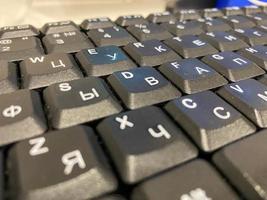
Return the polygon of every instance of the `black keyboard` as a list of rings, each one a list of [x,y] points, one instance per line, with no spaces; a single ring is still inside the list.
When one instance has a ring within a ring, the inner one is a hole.
[[[47,23],[41,29],[28,25],[1,27],[0,33],[0,200],[170,200],[267,200],[267,92],[267,7],[250,6],[242,8],[209,9],[201,10],[177,10],[151,14],[145,18],[140,15],[121,16],[115,22],[105,17],[85,20],[79,25],[71,21]]]

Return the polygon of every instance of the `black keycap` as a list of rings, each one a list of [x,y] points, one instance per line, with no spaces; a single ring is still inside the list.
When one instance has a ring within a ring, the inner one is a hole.
[[[190,35],[186,35],[184,36],[171,38],[163,42],[166,44],[177,52],[185,58],[192,58],[199,57],[210,54],[217,53],[218,51],[204,40],[203,40],[196,36]]]
[[[102,28],[106,28],[114,26],[114,24],[109,18],[105,17],[102,17],[98,18],[94,18],[86,19],[82,22],[81,27],[82,29],[87,31],[89,30]]]
[[[201,12],[201,13],[204,18],[208,18],[221,17],[224,15],[222,11],[223,10],[220,10],[216,8],[205,8],[207,9],[203,9]]]
[[[42,40],[48,54],[49,53],[63,52],[66,53],[74,53],[86,48],[93,47],[95,46],[88,40],[88,39],[85,34],[77,31],[73,31],[71,32],[66,32],[50,34],[46,35]]]
[[[170,100],[180,96],[180,92],[173,86],[157,71],[153,68],[149,67],[142,67],[126,71],[113,73],[112,75],[108,77],[108,80],[116,92],[128,108],[133,109],[150,105]]]
[[[95,77],[90,77],[83,79],[77,80],[55,84],[50,86],[44,90],[44,97],[49,114],[48,118],[53,127],[59,129],[91,121],[111,115],[120,112],[122,109],[112,94],[103,80]]]
[[[106,46],[110,45],[123,46],[131,42],[135,42],[136,41],[134,37],[129,34],[126,30],[122,28],[117,26],[113,26],[113,27],[89,30],[91,31],[87,32],[88,35],[97,46]]]
[[[120,16],[115,22],[119,25],[123,27],[125,27],[137,24],[148,24],[148,22],[143,16],[139,15],[126,15],[124,16]]]
[[[189,95],[172,101],[165,106],[166,109],[176,121],[180,124],[199,146],[203,151],[210,152],[236,140],[246,136],[254,132],[255,128],[251,123],[236,110],[231,106],[219,97],[210,91],[206,91],[200,93]]]
[[[0,66],[1,70],[0,77],[0,94],[9,93],[9,92],[13,92],[16,90],[18,90],[18,81],[17,68],[15,64],[13,63],[9,63],[6,61],[0,61]]]
[[[79,28],[74,22],[70,21],[61,21],[57,22],[53,22],[47,23],[41,28],[41,32],[46,35],[47,34],[59,33],[64,32],[78,31],[79,29]]]
[[[236,200],[240,199],[231,188],[220,174],[209,164],[203,160],[195,160],[179,168],[176,168],[161,175],[144,182],[135,189],[133,195],[132,200],[161,200],[165,199],[172,200],[223,200],[229,199]]]
[[[248,79],[239,82],[230,84],[223,87],[218,91],[219,94],[230,103],[233,105],[241,112],[260,127],[267,127],[267,120],[266,116],[267,112],[267,86],[253,79]]]
[[[223,9],[223,13],[228,16],[237,15],[243,15],[244,14],[243,10],[239,7],[232,6],[234,7],[227,7]]]
[[[231,51],[240,49],[246,47],[248,47],[248,43],[247,45],[244,41],[229,33],[225,32],[214,31],[216,32],[211,32],[203,34],[200,35],[200,38],[205,40],[215,47],[216,48],[221,51]]]
[[[11,190],[11,197],[14,199],[37,200],[78,200],[97,197],[111,191],[115,190],[117,186],[117,182],[110,170],[102,151],[97,143],[97,139],[92,130],[88,127],[79,126],[58,131],[54,131],[39,137],[32,138],[17,144],[10,149],[8,156],[8,171],[10,175],[10,181],[9,186]]]
[[[267,69],[267,47],[265,46],[252,46],[254,47],[250,47],[242,49],[238,52],[238,53],[245,57],[249,59],[264,69]]]
[[[231,30],[231,27],[221,19],[215,18],[208,18],[206,19],[205,19],[203,24],[203,28],[206,32],[223,31],[227,31]]]
[[[267,134],[266,129],[252,136],[231,145],[218,152],[213,158],[214,158],[215,163],[227,177],[230,181],[239,191],[246,199],[253,199],[262,200],[266,199],[267,185],[266,169],[267,165],[266,160],[267,148],[266,144]]]
[[[234,82],[245,79],[251,78],[265,73],[264,70],[263,70],[254,63],[242,56],[233,52],[225,51],[227,52],[222,52],[217,54],[209,55],[203,58],[202,60],[207,64],[223,75],[229,80]]]
[[[262,11],[260,7],[255,5],[247,5],[249,6],[245,6],[242,8],[245,15],[250,15],[256,13],[260,13]]]
[[[255,24],[259,25],[263,25],[267,26],[267,14],[265,13],[254,13],[256,14],[251,14],[249,17],[249,19],[255,23]]]
[[[51,54],[38,57],[30,57],[21,62],[20,66],[22,78],[22,87],[31,89],[44,87],[52,84],[64,81],[74,80],[75,79],[82,78],[83,76],[72,56],[67,54],[61,53],[54,53],[56,54]]]
[[[188,9],[184,10],[178,10],[175,14],[177,17],[179,21],[191,20],[195,20],[201,18],[201,16],[199,12],[199,11],[192,9]]]
[[[221,19],[223,20],[227,23],[234,29],[251,28],[255,26],[255,25],[249,18],[245,16],[238,15],[236,16],[226,16]]]
[[[227,84],[227,80],[223,78],[223,77],[210,67],[197,59],[193,58],[194,59],[186,59],[170,62],[162,65],[159,69],[162,73],[185,93],[190,94],[214,88]]]
[[[38,36],[39,34],[39,32],[34,26],[26,24],[26,25],[8,26],[7,26],[0,28],[0,38],[2,39],[13,38],[29,36]]]
[[[116,115],[102,121],[97,128],[107,147],[124,182],[130,183],[134,183],[144,179],[152,175],[182,163],[197,156],[197,150],[169,118],[158,107],[146,107],[144,108]]]
[[[148,40],[141,43],[142,42],[131,43],[125,46],[124,49],[140,66],[155,66],[160,65],[166,62],[175,60],[176,59],[180,58],[174,51],[161,42],[157,40]]]
[[[127,30],[140,41],[150,40],[155,39],[160,40],[164,40],[172,37],[172,33],[171,35],[164,27],[157,24],[149,23],[151,24],[139,24],[133,25],[128,27]]]
[[[42,105],[38,93],[34,91],[24,90],[18,90],[18,91],[6,94],[0,95],[0,109],[1,113],[0,118],[0,145],[4,145],[8,144],[44,133],[47,129],[45,119],[42,108]]]
[[[133,61],[129,59],[129,58],[119,47],[115,46],[108,46],[104,47],[100,47],[93,49],[85,49],[77,53],[76,56],[83,69],[84,69],[87,75],[98,76],[103,76],[111,74],[114,72],[119,71],[130,69],[136,67],[136,66]]]
[[[166,12],[161,12],[153,13],[149,15],[148,15],[147,19],[149,22],[156,23],[162,23],[171,21],[175,20],[175,16],[174,16],[168,11],[164,11]]]
[[[41,43],[39,39],[35,37],[29,37],[25,36],[27,37],[16,38],[6,39],[1,39],[0,42],[0,60],[17,61],[23,60],[24,59],[30,56],[38,56],[43,54],[43,49]]]
[[[267,44],[267,33],[261,31],[260,29],[256,28],[249,28],[247,29],[235,29],[234,31],[230,32],[235,35],[244,41],[248,44],[252,46],[258,45],[262,45]]]
[[[203,33],[203,23],[202,23],[198,21],[187,21],[183,22],[169,21],[170,22],[162,23],[161,27],[162,26],[168,30],[171,33],[177,36],[190,35],[194,34],[195,35],[201,35],[199,34]]]
[[[108,196],[101,198],[95,199],[98,200],[126,200],[126,199],[119,195],[112,195]]]

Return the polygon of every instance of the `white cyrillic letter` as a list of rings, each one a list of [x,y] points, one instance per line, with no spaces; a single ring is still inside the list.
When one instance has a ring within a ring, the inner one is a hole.
[[[64,174],[67,175],[71,174],[72,171],[74,166],[77,165],[79,166],[79,168],[83,169],[87,166],[86,165],[84,161],[80,151],[79,150],[75,150],[75,151],[70,152],[63,155],[61,159],[63,164],[65,165]]]

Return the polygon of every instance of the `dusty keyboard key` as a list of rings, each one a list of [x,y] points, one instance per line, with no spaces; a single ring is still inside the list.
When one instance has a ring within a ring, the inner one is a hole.
[[[40,98],[37,92],[28,90],[18,90],[18,91],[6,94],[0,95],[0,144],[1,146],[39,135],[45,132],[47,128],[45,119]]]
[[[18,85],[17,68],[16,64],[7,62],[8,61],[0,61],[0,67],[1,71],[0,76],[0,94],[9,93],[9,92],[13,92],[19,89]]]
[[[33,36],[38,36],[39,34],[39,32],[34,26],[27,24],[23,25],[11,26],[7,26],[0,28],[0,37],[1,39],[14,38],[18,37]]]
[[[153,13],[148,15],[147,20],[153,23],[160,23],[167,22],[175,20],[175,17],[168,11],[164,11],[166,12],[161,12]]]
[[[82,67],[85,71],[87,75],[98,76],[103,76],[111,74],[114,72],[119,71],[130,69],[136,67],[135,63],[118,47],[116,46],[104,46],[106,47],[102,47],[87,49],[85,49],[81,51],[76,54],[76,58],[77,58]]]
[[[162,200],[164,199],[169,200],[235,200],[242,200],[238,196],[230,186],[220,174],[210,164],[203,160],[196,160],[177,168],[171,170],[156,177],[146,181],[142,183],[135,188],[131,200]]]
[[[241,80],[251,78],[265,73],[263,69],[262,69],[254,63],[242,56],[233,52],[226,51],[217,54],[209,55],[203,58],[202,61],[203,61],[220,73],[225,76],[228,80],[235,82]]]
[[[137,24],[148,24],[148,22],[143,16],[139,15],[126,15],[124,16],[120,16],[116,21],[117,24],[123,27],[125,27]]]
[[[41,32],[46,35],[47,34],[59,33],[64,32],[77,31],[81,30],[79,28],[74,22],[70,21],[61,21],[57,22],[53,22],[47,23],[41,28]]]
[[[175,60],[176,59],[180,58],[173,50],[161,42],[157,40],[148,40],[141,43],[142,42],[131,43],[125,46],[124,49],[140,66],[155,66],[160,65],[166,62]]]
[[[77,80],[55,84],[50,86],[44,90],[44,98],[49,115],[48,118],[53,127],[59,129],[68,127],[84,123],[105,117],[120,112],[122,109],[103,80],[99,78],[95,77],[86,78]]]
[[[260,127],[267,127],[267,86],[253,79],[249,79],[238,82],[230,84],[225,86],[221,88],[218,92],[221,96],[234,106],[256,124]]]
[[[86,19],[82,22],[81,27],[82,29],[87,31],[89,30],[102,28],[106,28],[111,27],[115,25],[109,18],[105,17],[102,17],[98,18],[94,18]]]
[[[77,126],[77,127],[50,132],[42,136],[29,139],[17,144],[11,148],[8,154],[8,171],[12,178],[10,179],[9,186],[12,199],[37,200],[72,200],[91,199],[113,191],[117,188],[117,182],[97,141],[97,139],[92,130],[88,127]]]
[[[199,11],[192,9],[188,9],[186,10],[178,10],[175,14],[179,21],[191,20],[195,20],[201,18],[201,16],[199,12]]]
[[[140,109],[119,114],[111,117],[104,120],[98,125],[97,129],[104,141],[124,182],[131,183],[137,182],[157,173],[182,163],[197,156],[197,150],[183,134],[181,130],[171,121],[163,111],[156,107],[146,107]]]
[[[227,144],[253,133],[256,129],[253,124],[244,117],[235,109],[214,93],[210,91],[206,91],[199,93],[190,95],[182,97],[172,101],[165,106],[165,108],[170,114],[184,129],[193,139],[199,146],[203,151],[209,152],[219,148]]]
[[[162,73],[185,93],[189,94],[211,89],[227,84],[227,80],[222,76],[210,67],[197,59],[193,58],[194,59],[185,59],[171,62],[163,64],[159,69]]]
[[[72,56],[67,54],[61,53],[54,53],[56,54],[51,54],[38,57],[31,57],[26,59],[20,63],[20,67],[22,76],[22,84],[23,88],[29,88],[31,89],[44,87],[58,82],[67,81],[82,78],[83,76]]]
[[[114,73],[108,77],[108,81],[127,107],[131,109],[134,109],[170,100],[180,96],[182,94],[155,69],[150,67],[141,67],[126,71],[118,72]]]

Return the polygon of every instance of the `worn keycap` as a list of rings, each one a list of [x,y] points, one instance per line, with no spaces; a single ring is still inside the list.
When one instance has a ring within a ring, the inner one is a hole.
[[[184,92],[188,94],[199,92],[207,90],[221,86],[227,83],[227,80],[225,79],[218,73],[210,67],[197,59],[193,58],[189,59],[185,59],[171,62],[163,64],[159,69],[163,74],[177,86]]]
[[[218,52],[214,47],[209,44],[204,40],[203,40],[196,36],[190,35],[184,35],[186,36],[176,37],[172,38],[164,41],[165,44],[173,49],[185,58],[191,58],[200,57],[206,55],[213,54]]]
[[[10,149],[8,156],[8,171],[11,177],[9,184],[11,199],[37,200],[72,200],[91,199],[112,191],[116,189],[117,185],[117,181],[113,175],[105,157],[100,147],[97,143],[97,139],[92,130],[88,127],[79,126],[51,132],[42,136],[29,139],[17,144]]]
[[[213,159],[215,163],[219,168],[222,172],[239,191],[246,199],[266,200],[267,184],[266,170],[267,166],[266,159],[267,149],[266,142],[267,138],[267,134],[266,129],[258,133],[240,141],[229,146],[216,153]]]
[[[146,106],[155,104],[170,100],[180,96],[180,92],[155,69],[150,67],[140,67],[142,68],[137,68],[126,71],[118,72],[113,73],[112,75],[107,78],[113,88],[122,100],[123,102],[128,108],[133,109]]]
[[[77,53],[76,56],[83,69],[84,69],[87,75],[98,76],[103,76],[111,74],[114,72],[119,71],[130,69],[136,67],[134,63],[119,47],[115,46],[104,46],[106,47],[102,47],[87,49],[85,49]]]
[[[210,152],[236,140],[246,136],[254,132],[256,127],[251,123],[236,110],[230,105],[223,100],[211,91],[206,91],[199,93],[190,95],[182,97],[172,101],[165,106],[165,108],[170,114],[184,129],[193,139],[199,146],[203,151]]]
[[[217,54],[209,55],[203,58],[202,60],[210,66],[214,68],[215,70],[223,75],[229,80],[235,82],[240,80],[247,79],[253,77],[258,76],[265,73],[264,70],[246,58],[238,54],[233,52],[225,51],[226,52],[221,52]]]
[[[142,183],[135,188],[132,196],[132,200],[161,200],[165,199],[172,200],[232,200],[237,200],[241,199],[234,191],[221,175],[217,172],[215,168],[211,166],[208,162],[198,159],[180,167],[171,170],[156,177]]]
[[[17,68],[16,64],[12,63],[7,63],[9,62],[3,60],[1,61],[0,62],[0,72],[1,70],[0,77],[0,94],[9,93],[9,92],[13,92],[19,89],[18,81]]]
[[[201,16],[199,12],[199,11],[192,9],[187,9],[185,10],[181,9],[183,10],[178,10],[175,14],[179,21],[191,20],[195,20],[201,18]]]
[[[26,36],[26,37],[3,39],[0,40],[0,60],[15,61],[19,61],[24,59],[30,56],[38,56],[44,54],[40,39],[39,39],[35,37],[30,37]]]
[[[243,41],[235,36],[229,33],[220,31],[216,31],[214,32],[210,32],[203,34],[200,35],[200,38],[207,41],[209,43],[216,48],[221,51],[230,51],[237,50],[243,48],[248,47],[248,44],[247,44]]]
[[[234,106],[241,112],[260,127],[267,127],[267,95],[266,97],[267,91],[267,86],[253,79],[248,79],[239,82],[230,84],[225,86],[221,88],[218,92],[221,96]]]
[[[140,66],[155,66],[160,65],[166,62],[176,60],[174,59],[181,58],[174,51],[161,42],[157,40],[148,40],[141,43],[142,42],[131,43],[125,46],[124,49]]]
[[[66,32],[50,34],[46,35],[42,40],[48,54],[49,53],[63,52],[66,53],[74,53],[79,51],[79,50],[91,47],[95,47],[94,46],[88,39],[85,34],[78,31],[74,31],[70,32]]]
[[[98,125],[97,129],[104,141],[113,159],[122,179],[128,183],[135,183],[159,172],[182,163],[197,156],[197,150],[183,134],[179,128],[171,121],[163,111],[156,107],[146,107],[140,109],[119,114],[104,120]]]
[[[87,32],[88,35],[97,46],[106,46],[110,45],[123,46],[131,42],[135,42],[137,40],[132,36],[123,28],[117,26],[113,26],[113,27],[104,28],[96,29],[91,30]]]
[[[149,14],[147,18],[148,21],[154,23],[162,23],[171,21],[175,20],[175,16],[174,16],[168,11],[163,11],[165,12],[161,12],[153,13]]]
[[[260,45],[262,45],[267,44],[267,33],[264,32],[257,28],[249,28],[247,29],[236,29],[233,31],[231,33],[242,39],[244,41],[251,46]]]
[[[0,38],[2,39],[13,38],[29,36],[38,36],[39,34],[39,32],[34,26],[27,24],[23,25],[11,26],[7,26],[0,28]]]
[[[77,80],[55,84],[50,86],[44,90],[44,98],[46,105],[47,110],[49,114],[48,118],[53,127],[59,129],[75,125],[84,123],[105,117],[120,112],[122,109],[103,80],[99,78],[95,77],[86,78]]]
[[[47,23],[41,28],[41,32],[46,35],[47,34],[59,33],[64,32],[68,32],[81,30],[79,28],[74,22],[70,21],[60,21],[58,22],[53,22]]]
[[[94,18],[86,19],[82,22],[81,27],[82,29],[87,31],[89,30],[102,28],[106,28],[114,26],[114,24],[109,18],[105,17],[102,17],[98,18]]]
[[[31,89],[44,87],[58,82],[67,81],[82,78],[83,76],[72,56],[64,53],[54,53],[56,54],[51,54],[38,57],[30,57],[26,59],[20,63],[20,67],[22,78],[22,87]]]
[[[225,21],[227,23],[234,29],[251,28],[255,26],[255,23],[249,19],[249,18],[245,16],[237,15],[238,16],[232,15],[234,16],[226,16],[222,18],[221,19]]]
[[[234,6],[230,7],[227,7],[222,10],[224,14],[228,16],[237,15],[243,15],[244,13],[242,9],[239,7]]]
[[[47,128],[45,119],[40,98],[38,93],[34,91],[24,90],[18,90],[18,91],[6,94],[0,95],[0,146],[8,144],[44,133]]]
[[[148,24],[148,22],[143,16],[139,15],[126,15],[124,16],[120,16],[115,22],[120,26],[125,27],[137,24]]]

